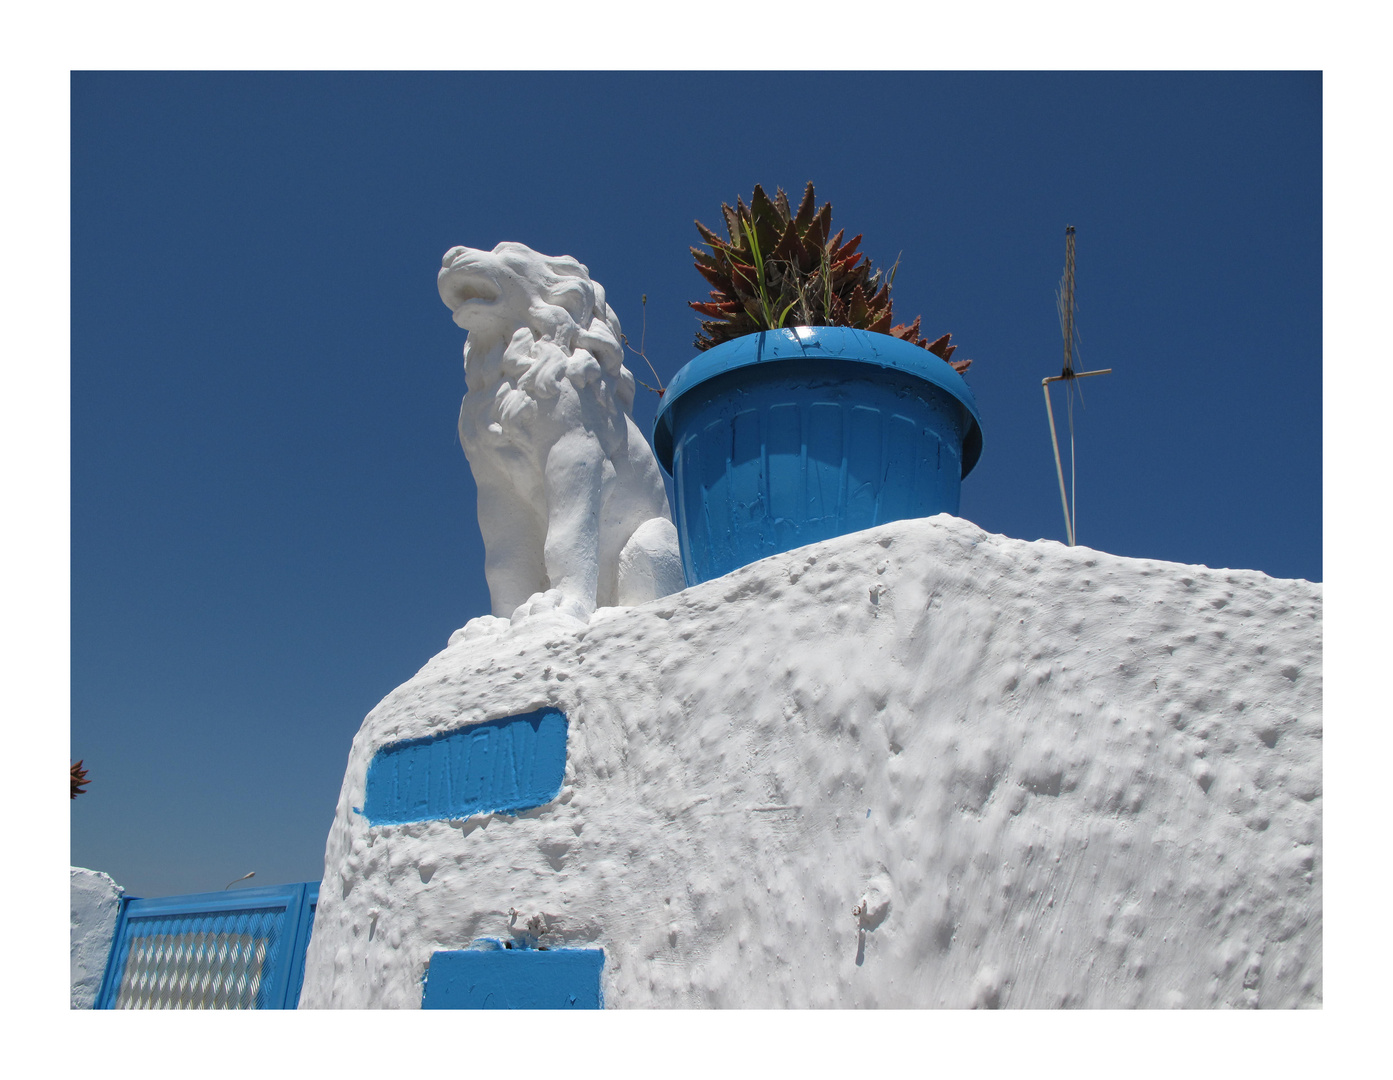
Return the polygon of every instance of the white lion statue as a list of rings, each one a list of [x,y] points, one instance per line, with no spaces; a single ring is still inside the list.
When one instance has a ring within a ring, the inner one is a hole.
[[[515,618],[548,610],[587,621],[597,607],[636,605],[684,587],[676,534],[658,464],[631,416],[636,381],[623,363],[619,321],[607,303],[603,288],[575,258],[544,256],[519,243],[504,242],[490,252],[457,246],[445,253],[437,280],[440,295],[468,336],[463,349],[467,390],[459,416],[459,435],[477,485],[479,522],[485,546],[485,569],[494,617]]]

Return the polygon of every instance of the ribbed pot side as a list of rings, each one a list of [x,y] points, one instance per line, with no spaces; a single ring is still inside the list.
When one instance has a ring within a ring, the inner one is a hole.
[[[959,512],[961,481],[981,452],[980,424],[970,389],[950,366],[926,350],[888,336],[835,326],[765,332],[728,342],[703,353],[673,377],[656,420],[654,441],[660,461],[676,481],[675,516],[687,585],[708,580],[770,555],[896,520]]]

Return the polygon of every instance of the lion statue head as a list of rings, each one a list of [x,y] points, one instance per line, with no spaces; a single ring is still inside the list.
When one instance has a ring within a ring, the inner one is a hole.
[[[555,398],[564,379],[580,391],[606,375],[613,380],[616,402],[626,414],[632,410],[636,382],[623,363],[620,321],[606,301],[604,287],[590,278],[587,268],[571,256],[545,256],[520,243],[502,242],[489,252],[457,246],[444,253],[437,287],[456,324],[470,332],[465,349],[467,387],[470,392],[494,390],[507,381],[514,392],[536,399]],[[501,400],[498,408],[504,417],[523,403]]]

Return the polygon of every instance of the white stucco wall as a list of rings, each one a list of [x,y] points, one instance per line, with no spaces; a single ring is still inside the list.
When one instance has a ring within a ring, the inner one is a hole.
[[[633,609],[600,611],[589,625],[479,619],[369,714],[354,742],[332,829],[301,1007],[418,1007],[430,953],[541,926],[550,945],[603,946],[606,1007],[707,1006],[1291,1007],[1322,1003],[1321,585],[992,536],[963,520],[945,516],[891,524],[769,558],[725,577]],[[547,706],[563,709],[570,723],[565,782],[556,802],[524,813],[370,828],[361,814],[367,764],[382,745]]]
[[[102,980],[111,945],[123,890],[107,874],[83,868],[71,867],[70,874],[71,1009],[92,1009]]]

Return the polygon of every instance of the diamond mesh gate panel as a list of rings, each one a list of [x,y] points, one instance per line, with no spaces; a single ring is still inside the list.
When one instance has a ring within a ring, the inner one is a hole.
[[[271,984],[262,977],[274,972],[285,935],[286,911],[284,907],[205,914],[182,914],[131,919],[128,930],[129,949],[113,1007],[120,1009],[266,1009],[266,994]]]

